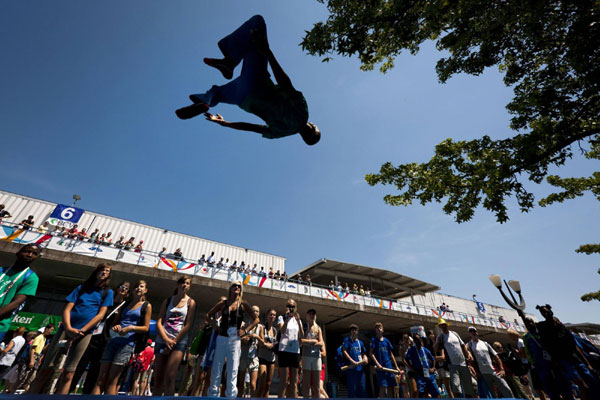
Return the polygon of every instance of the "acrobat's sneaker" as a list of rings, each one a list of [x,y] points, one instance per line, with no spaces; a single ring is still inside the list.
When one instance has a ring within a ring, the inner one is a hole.
[[[176,110],[176,114],[179,118],[184,120],[192,118],[204,113],[208,111],[210,107],[204,103],[196,103]]]
[[[222,59],[204,58],[203,60],[205,64],[209,65],[210,66],[219,70],[226,79],[231,79],[233,75],[233,69]]]

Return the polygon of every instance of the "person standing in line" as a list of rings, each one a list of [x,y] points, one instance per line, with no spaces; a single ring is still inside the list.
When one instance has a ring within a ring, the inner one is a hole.
[[[442,332],[437,338],[434,347],[436,353],[443,347],[450,360],[449,368],[451,379],[452,391],[456,397],[476,397],[476,392],[473,386],[470,370],[467,365],[467,361],[471,362],[473,359],[461,338],[456,332],[448,330],[449,325],[445,320],[440,318],[438,324]]]
[[[259,322],[252,330],[248,330],[248,334],[242,337],[241,338],[241,355],[238,370],[238,393],[242,393],[244,388],[244,382],[246,371],[248,371],[250,378],[250,397],[254,398],[257,397],[257,382],[259,369],[258,350],[258,345],[260,338],[260,333],[262,326]],[[258,319],[260,314],[260,308],[255,305],[252,308],[252,315]],[[245,329],[245,323],[242,323],[242,329]]]
[[[9,329],[11,319],[14,313],[20,309],[26,301],[28,296],[35,296],[39,281],[38,275],[31,269],[31,265],[41,254],[41,247],[37,244],[26,244],[17,251],[15,263],[10,267],[6,268],[4,267],[0,268],[0,343]]]
[[[36,336],[32,342],[28,360],[27,372],[20,381],[19,385],[26,391],[30,388],[29,387],[35,378],[43,357],[43,351],[47,345],[48,337],[53,334],[55,328],[54,324],[49,324],[44,328],[42,333]]]
[[[163,301],[156,324],[157,335],[155,343],[155,371],[156,375],[154,391],[155,395],[173,396],[175,391],[175,378],[188,344],[188,334],[193,322],[196,306],[196,302],[187,294],[191,285],[191,279],[187,277],[180,277],[177,281],[177,285],[173,295]]]
[[[85,371],[87,370],[86,378],[82,386],[82,394],[91,394],[98,378],[101,357],[107,344],[110,339],[110,330],[117,316],[120,309],[126,305],[130,292],[131,282],[125,281],[119,284],[113,296],[113,306],[109,307],[105,317],[92,334],[92,337],[88,346],[77,367],[71,386],[70,391],[73,392],[77,383]]]
[[[321,328],[316,324],[317,314],[315,309],[309,309],[306,314],[307,320],[307,328],[303,339],[301,339],[302,347],[302,363],[303,381],[302,391],[303,397],[320,398],[319,384],[322,367],[321,350],[325,345]]]
[[[428,349],[423,346],[421,337],[417,334],[413,334],[413,340],[415,345],[408,349],[405,357],[407,364],[411,366],[415,374],[415,379],[417,383],[417,390],[420,398],[426,398],[429,396],[436,398],[440,398],[440,391],[436,384],[434,375],[435,369],[435,359]]]
[[[226,388],[225,397],[237,397],[237,378],[241,349],[241,337],[247,335],[249,330],[252,330],[259,322],[258,317],[254,315],[250,306],[247,302],[243,300],[242,281],[234,281],[231,285],[228,291],[228,295],[225,300],[221,299],[206,315],[206,323],[214,323],[213,319],[217,313],[220,313],[221,319],[211,371],[211,378],[208,396],[213,397],[218,397],[220,393],[221,381],[224,363],[227,362],[226,371]],[[252,320],[248,326],[244,329],[240,328],[244,318],[244,313],[248,314]]]
[[[275,322],[277,318],[276,310],[272,308],[267,311],[265,323],[260,333],[261,339],[259,342],[258,356],[259,360],[259,386],[257,392],[257,397],[268,398],[272,380],[274,374],[276,357],[274,351],[277,345],[277,335],[278,331]]]
[[[384,330],[383,324],[378,321],[375,325],[376,336],[371,339],[369,354],[370,359],[372,360],[377,369],[376,373],[378,389],[378,397],[382,398],[386,397],[390,398],[394,396],[394,391],[393,389],[396,385],[395,374],[391,372],[382,370],[385,369],[390,369],[394,368],[396,371],[400,371],[393,353],[393,347],[390,341],[383,336]]]
[[[417,382],[416,384],[415,373],[405,360],[405,356],[408,350],[409,349],[414,346],[414,342],[411,336],[407,334],[403,334],[401,343],[400,344],[400,357],[402,364],[405,368],[405,372],[404,376],[406,385],[406,390],[402,390],[405,398],[409,398],[414,397],[418,395]]]
[[[113,395],[117,395],[117,381],[134,352],[137,341],[148,332],[152,309],[151,304],[146,301],[146,296],[148,289],[145,280],[140,280],[135,284],[131,302],[124,307],[120,312],[118,317],[111,329],[111,339],[106,346],[101,358],[101,366],[97,382],[91,394],[97,395],[102,394]]]
[[[135,383],[132,391],[132,395],[137,396],[143,396],[145,392],[145,388],[148,382],[147,379],[150,371],[150,367],[154,359],[154,349],[155,343],[151,339],[147,339],[147,344],[145,348],[138,356],[137,360],[141,363],[140,370],[139,379],[135,381]]]
[[[278,350],[278,369],[280,385],[279,397],[296,398],[298,397],[297,385],[298,381],[298,370],[300,366],[300,340],[304,335],[303,326],[297,308],[296,302],[292,299],[288,299],[286,307],[287,310],[285,314],[278,317],[278,329],[281,334]]]
[[[368,361],[366,349],[362,341],[358,338],[359,330],[358,325],[352,324],[350,327],[350,336],[345,338],[342,347],[342,354],[350,366],[346,371],[346,375],[348,392],[348,397],[353,398],[366,397],[366,384],[363,366],[368,364]]]
[[[471,325],[468,330],[471,335],[471,340],[467,343],[467,347],[474,357],[478,372],[485,381],[490,389],[495,386],[501,398],[509,398],[513,397],[513,393],[504,378],[505,372],[502,363],[495,350],[486,342],[479,339],[477,329]]]
[[[60,383],[55,394],[68,394],[76,368],[91,339],[91,333],[104,317],[108,308],[113,305],[113,293],[109,286],[112,267],[108,264],[100,263],[84,283],[80,285],[66,297],[67,303],[63,311],[62,319],[63,323],[54,337],[49,347],[38,377],[30,388],[29,393],[34,394],[41,393],[53,373],[61,346],[67,345],[67,357],[64,365]]]
[[[25,336],[24,338],[25,329],[24,327],[20,327],[14,331],[13,337],[4,349],[0,350],[0,377],[4,375],[12,366],[15,361],[17,355],[21,349],[25,344]]]

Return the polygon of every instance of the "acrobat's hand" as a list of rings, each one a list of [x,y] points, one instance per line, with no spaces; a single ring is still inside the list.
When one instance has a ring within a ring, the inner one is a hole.
[[[214,115],[208,112],[204,114],[207,120],[218,124],[222,126],[226,126],[228,122],[224,120],[224,118],[219,114]]]
[[[266,33],[258,30],[253,29],[251,32],[252,40],[257,51],[263,55],[267,57],[270,50],[268,40]]]

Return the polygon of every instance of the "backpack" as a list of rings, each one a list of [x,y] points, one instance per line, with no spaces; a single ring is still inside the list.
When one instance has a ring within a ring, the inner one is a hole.
[[[142,333],[135,333],[136,339],[134,353],[137,354],[141,352],[146,348],[147,342],[149,335],[149,331]],[[144,324],[145,314],[149,303],[145,300],[141,307],[140,314],[140,318],[138,321],[137,326],[143,326]]]

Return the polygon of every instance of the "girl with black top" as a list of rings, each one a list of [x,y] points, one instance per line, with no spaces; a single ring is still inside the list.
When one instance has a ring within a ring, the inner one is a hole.
[[[223,365],[227,359],[227,384],[225,397],[237,397],[237,375],[241,350],[241,344],[240,337],[245,335],[259,323],[259,319],[252,312],[250,305],[246,302],[242,300],[242,285],[241,281],[234,281],[229,289],[227,299],[219,301],[206,315],[206,322],[209,324],[217,312],[220,312],[222,316],[211,373],[211,384],[209,389],[208,396],[213,397],[218,397],[221,380]],[[244,318],[244,312],[251,318],[251,322],[245,329],[241,329],[241,325]]]
[[[101,359],[101,367],[97,382],[92,392],[95,396],[103,393],[109,395],[117,395],[117,382],[122,372],[134,353],[135,347],[140,335],[148,333],[152,310],[152,305],[146,302],[147,286],[145,281],[141,280],[135,284],[131,302],[120,310],[119,315],[111,329],[111,338],[104,350]]]
[[[265,323],[259,334],[260,335],[258,355],[259,361],[259,383],[257,393],[257,397],[267,398],[270,391],[270,388],[275,368],[275,351],[277,344],[277,335],[278,331],[275,323],[277,316],[275,309],[271,308],[267,312]]]

